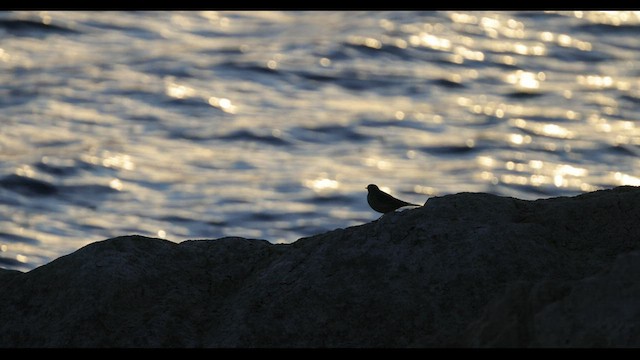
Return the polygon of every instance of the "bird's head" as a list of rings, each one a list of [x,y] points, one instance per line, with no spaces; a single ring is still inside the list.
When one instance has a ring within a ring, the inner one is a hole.
[[[369,184],[366,188],[368,191],[372,191],[379,190],[378,186],[374,184]]]

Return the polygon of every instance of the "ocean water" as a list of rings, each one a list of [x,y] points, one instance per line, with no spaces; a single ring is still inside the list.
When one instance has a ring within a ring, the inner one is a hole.
[[[422,204],[430,197],[468,191],[531,199],[565,196],[621,185],[640,185],[640,12],[551,12],[406,12],[286,12],[161,12],[26,11],[0,13],[0,267],[27,271],[92,242],[126,234],[141,234],[176,241],[237,236],[286,243],[326,231],[369,222],[379,217],[366,203],[366,185],[373,183],[405,200]]]

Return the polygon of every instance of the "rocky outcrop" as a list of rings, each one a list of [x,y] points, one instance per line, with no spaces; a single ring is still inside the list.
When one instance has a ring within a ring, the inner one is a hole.
[[[640,346],[640,284],[640,188],[620,187],[576,196],[529,201],[480,193],[464,193],[430,198],[423,207],[388,214],[371,223],[316,235],[286,245],[239,238],[174,242],[138,236],[125,236],[97,242],[26,273],[0,269],[0,347],[493,347],[635,347]]]

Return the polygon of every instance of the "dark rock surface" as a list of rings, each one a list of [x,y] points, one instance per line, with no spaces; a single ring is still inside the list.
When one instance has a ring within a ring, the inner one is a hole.
[[[481,193],[462,193],[428,199],[424,207],[385,215],[370,223],[304,238],[285,246],[262,241],[239,238],[174,242],[138,236],[125,236],[97,242],[26,273],[0,269],[0,347],[495,347],[640,347],[640,188],[626,186],[576,196],[527,201]]]

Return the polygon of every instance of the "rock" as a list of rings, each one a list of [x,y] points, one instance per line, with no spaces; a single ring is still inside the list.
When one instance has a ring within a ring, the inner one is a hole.
[[[640,252],[636,251],[618,256],[609,271],[575,281],[556,281],[544,280],[537,282],[520,282],[508,285],[506,291],[490,302],[483,316],[473,322],[465,335],[466,341],[462,342],[465,346],[500,347],[528,346],[533,347],[637,347],[640,342],[640,334],[638,320],[640,316],[640,286],[637,281],[640,270]]]
[[[336,230],[284,244],[238,238],[174,242],[138,236],[125,236],[94,243],[26,273],[0,270],[0,347],[493,347],[574,347],[595,346],[638,347],[640,343],[637,321],[640,317],[640,221],[640,188],[626,186],[576,196],[529,201],[480,193],[464,193],[430,198],[423,207],[387,214],[368,224]]]

